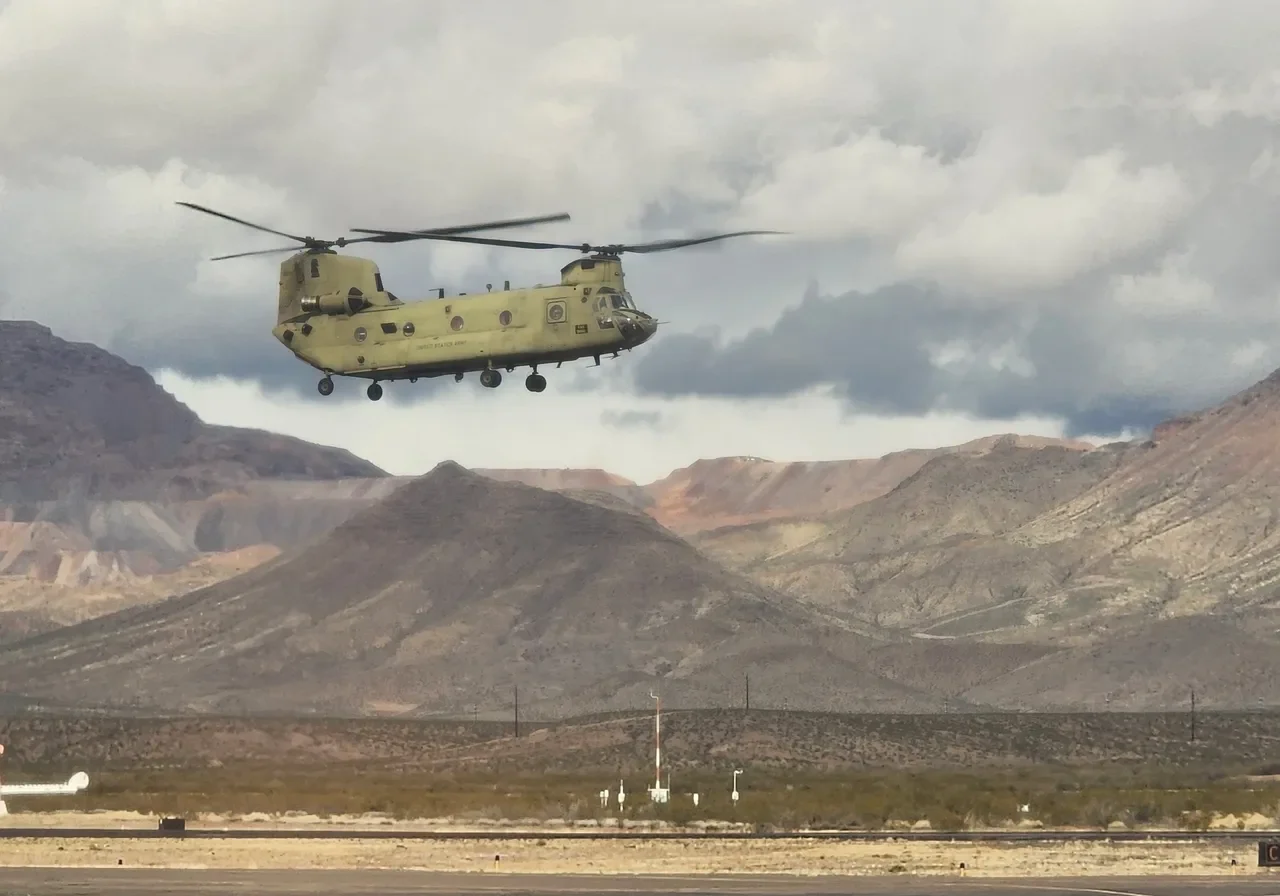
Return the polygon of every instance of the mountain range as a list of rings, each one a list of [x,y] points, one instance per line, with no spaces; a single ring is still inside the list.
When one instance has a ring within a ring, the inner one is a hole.
[[[268,433],[206,425],[140,369],[94,346],[60,340],[39,324],[0,321],[0,691],[30,699],[201,712],[289,712],[416,716],[498,710],[514,698],[543,717],[648,705],[651,687],[681,706],[741,704],[749,680],[752,705],[821,710],[1176,708],[1194,687],[1201,706],[1251,706],[1270,701],[1280,678],[1277,512],[1280,487],[1280,372],[1209,409],[1162,424],[1145,440],[1108,445],[1001,433],[959,446],[898,452],[881,458],[792,463],[742,457],[701,460],[654,483],[638,484],[602,470],[468,470],[448,461],[421,477],[395,477],[346,452]]]

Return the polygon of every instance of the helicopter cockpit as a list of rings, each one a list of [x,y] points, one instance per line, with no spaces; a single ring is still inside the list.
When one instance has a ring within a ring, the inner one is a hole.
[[[650,316],[637,308],[629,292],[624,289],[620,291],[608,286],[603,286],[598,289],[595,304],[597,323],[603,329],[617,328],[626,344],[635,345],[644,342],[654,334],[657,324]]]
[[[627,310],[634,311],[638,310],[633,302],[629,293],[625,290],[620,292],[608,286],[603,286],[598,289],[599,298],[597,308],[602,311],[611,308],[617,310]]]

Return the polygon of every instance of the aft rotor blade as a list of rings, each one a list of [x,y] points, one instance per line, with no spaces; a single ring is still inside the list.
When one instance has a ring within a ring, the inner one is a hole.
[[[276,230],[224,213],[196,204],[184,201],[177,201],[177,204],[234,222],[264,232],[294,240],[305,244],[311,242],[308,238],[295,235]]]
[[[621,251],[640,253],[648,253],[664,251],[746,235],[781,234],[785,232],[758,230],[748,230],[696,238],[676,239],[656,241],[650,243],[609,247]]]

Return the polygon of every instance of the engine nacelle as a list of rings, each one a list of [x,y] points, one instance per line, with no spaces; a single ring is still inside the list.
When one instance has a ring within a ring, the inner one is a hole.
[[[345,315],[354,314],[371,306],[371,302],[365,298],[361,290],[357,287],[351,287],[346,294],[334,293],[301,297],[299,301],[302,312],[308,314]]]

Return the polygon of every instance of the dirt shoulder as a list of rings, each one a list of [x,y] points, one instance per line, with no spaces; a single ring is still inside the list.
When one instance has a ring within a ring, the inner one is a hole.
[[[410,840],[359,841],[341,840],[52,840],[26,838],[5,840],[0,855],[0,867],[50,866],[218,869],[404,869],[459,872],[507,872],[557,874],[834,874],[857,875],[905,874],[1010,877],[1164,875],[1199,875],[1250,876],[1268,870],[1256,868],[1256,847],[1251,844],[1168,843],[965,844],[905,842],[817,842],[801,840],[737,841],[504,841],[480,839],[438,842]]]

